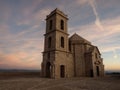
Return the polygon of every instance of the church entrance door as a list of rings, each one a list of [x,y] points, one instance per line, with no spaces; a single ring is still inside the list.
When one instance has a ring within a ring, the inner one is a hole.
[[[99,76],[99,66],[96,66],[97,76]]]
[[[90,72],[90,76],[93,77],[93,70],[91,68]]]
[[[60,77],[63,78],[65,77],[65,67],[66,66],[62,65],[60,67]]]
[[[51,66],[50,62],[47,62],[46,67],[46,77],[50,78],[51,76]]]

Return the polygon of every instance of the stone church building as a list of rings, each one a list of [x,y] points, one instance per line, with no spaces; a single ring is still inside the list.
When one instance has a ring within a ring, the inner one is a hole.
[[[92,45],[89,41],[83,38],[77,34],[76,33],[70,37],[69,38],[67,23],[68,20],[67,15],[66,15],[61,11],[57,9],[56,9],[50,13],[46,18],[46,32],[44,36],[45,36],[44,47],[43,57],[42,66],[42,76],[44,77],[55,78],[59,78],[78,77],[95,77],[104,76],[104,69],[103,60],[101,57],[100,51],[99,50],[96,46]]]

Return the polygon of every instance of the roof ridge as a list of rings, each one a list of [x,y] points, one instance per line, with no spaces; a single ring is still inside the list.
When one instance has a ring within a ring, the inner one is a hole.
[[[75,36],[76,36],[90,43],[91,42],[87,40],[81,36],[76,33],[74,33],[70,38],[70,39]]]

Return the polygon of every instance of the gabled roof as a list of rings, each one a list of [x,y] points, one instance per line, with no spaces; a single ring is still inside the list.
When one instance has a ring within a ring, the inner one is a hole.
[[[68,39],[71,41],[84,41],[82,42],[87,43],[91,44],[92,43],[82,37],[75,33],[76,34],[74,34]]]
[[[96,49],[100,55],[101,55],[101,54],[97,46],[91,46],[88,50],[87,52],[92,52]]]
[[[101,54],[97,46],[93,46],[96,48],[100,55],[101,55]]]

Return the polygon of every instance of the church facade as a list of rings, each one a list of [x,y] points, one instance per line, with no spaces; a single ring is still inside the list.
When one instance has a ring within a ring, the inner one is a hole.
[[[46,18],[46,33],[44,34],[45,38],[44,45],[43,60],[41,65],[42,69],[41,71],[43,77],[54,78],[60,78],[79,77],[99,77],[104,76],[104,69],[103,60],[101,57],[101,55],[99,49],[95,46],[91,44],[92,43],[88,41],[77,34],[76,33],[70,37],[69,38],[67,23],[68,20],[67,15],[66,15],[61,11],[57,9],[56,9],[50,13]]]

